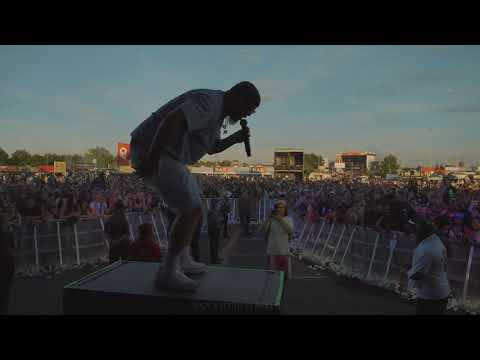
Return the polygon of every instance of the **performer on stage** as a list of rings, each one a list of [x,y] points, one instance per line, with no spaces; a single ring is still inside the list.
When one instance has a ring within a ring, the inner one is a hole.
[[[193,261],[188,250],[201,214],[201,202],[199,186],[186,167],[187,164],[194,164],[206,154],[213,154],[222,152],[235,144],[247,141],[250,137],[248,126],[223,139],[220,138],[220,132],[224,121],[232,125],[237,123],[243,118],[253,114],[260,103],[260,95],[256,87],[251,82],[240,82],[228,91],[200,89],[187,92],[170,101],[155,112],[135,129],[131,134],[131,162],[138,175],[144,178],[144,182],[158,191],[168,206],[175,211],[177,215],[172,227],[171,237],[164,267],[159,269],[155,283],[158,288],[165,288],[181,291],[195,291],[197,283],[185,275],[204,272],[206,268],[205,264]]]

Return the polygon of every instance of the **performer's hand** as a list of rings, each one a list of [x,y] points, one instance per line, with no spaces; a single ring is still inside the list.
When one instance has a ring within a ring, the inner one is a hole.
[[[231,135],[235,142],[238,143],[242,143],[250,137],[250,131],[248,126],[246,127],[241,129]]]

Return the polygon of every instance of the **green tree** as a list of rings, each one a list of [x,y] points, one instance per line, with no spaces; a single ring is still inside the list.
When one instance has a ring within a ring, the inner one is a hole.
[[[7,152],[5,152],[0,146],[0,164],[3,165],[8,164],[9,156]]]
[[[35,154],[31,156],[30,161],[30,165],[32,166],[36,166],[43,165],[45,161],[44,156],[37,154]]]
[[[319,155],[313,154],[315,153],[309,153],[311,154],[306,153],[305,155],[304,153],[304,177],[308,177],[310,173],[316,170],[323,162],[323,158]]]
[[[11,156],[8,162],[12,165],[22,166],[29,165],[31,157],[30,153],[25,150],[16,150]]]
[[[382,176],[386,176],[388,174],[395,174],[400,167],[400,165],[398,160],[394,155],[390,154],[386,156],[380,164],[380,172]]]
[[[102,147],[97,147],[95,148],[88,149],[88,150],[84,157],[87,162],[93,162],[94,159],[96,159],[96,167],[99,168],[107,168],[110,166],[114,165],[115,159],[113,155],[106,149]]]

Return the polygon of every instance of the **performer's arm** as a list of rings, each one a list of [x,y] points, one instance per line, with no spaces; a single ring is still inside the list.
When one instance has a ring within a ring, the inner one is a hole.
[[[186,133],[187,129],[187,123],[184,115],[182,111],[178,110],[168,115],[164,122],[156,140],[156,144],[160,144],[160,146],[168,148],[171,147],[175,147],[180,141],[182,136]]]
[[[236,132],[224,139],[219,139],[215,142],[214,147],[207,153],[210,155],[222,152],[234,145],[238,143],[242,143],[243,142],[250,136],[248,127],[247,127]]]

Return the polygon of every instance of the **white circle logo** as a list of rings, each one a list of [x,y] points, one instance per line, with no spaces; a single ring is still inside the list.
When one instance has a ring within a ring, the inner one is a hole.
[[[119,149],[120,157],[125,160],[127,159],[127,155],[128,151],[127,149],[128,148],[122,147]]]

